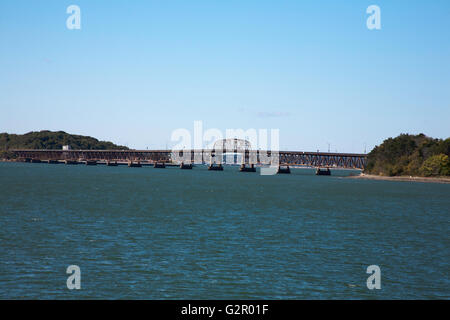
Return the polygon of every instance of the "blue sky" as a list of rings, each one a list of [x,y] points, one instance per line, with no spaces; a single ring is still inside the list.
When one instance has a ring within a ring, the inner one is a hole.
[[[446,138],[450,136],[450,1],[382,1],[378,0],[328,1],[254,1],[250,0],[168,1],[41,1],[1,0],[0,8],[0,132],[19,133],[48,129],[88,135],[141,149],[171,147],[170,137],[173,130],[180,128],[192,130],[194,120],[202,120],[205,128],[280,129],[281,149],[326,151],[330,142],[332,151],[347,152],[363,152],[365,143],[368,151],[388,137],[404,133],[424,133],[433,137]],[[81,8],[81,30],[66,29],[67,8],[72,3]],[[381,30],[368,30],[366,8],[374,3],[381,8]]]

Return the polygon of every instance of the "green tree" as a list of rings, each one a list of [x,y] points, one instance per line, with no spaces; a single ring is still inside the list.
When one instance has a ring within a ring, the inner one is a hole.
[[[432,156],[425,161],[420,169],[420,172],[425,176],[443,176],[450,175],[450,160],[448,156],[444,154],[440,154]]]

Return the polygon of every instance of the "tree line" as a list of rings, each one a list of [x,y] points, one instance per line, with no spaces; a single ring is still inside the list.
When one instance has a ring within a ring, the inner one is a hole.
[[[450,138],[444,139],[434,139],[423,134],[414,135],[406,134],[402,134],[397,137],[387,139],[380,145],[375,147],[368,155],[368,160],[367,165],[364,171],[365,173],[388,176],[398,176],[402,175],[419,176],[450,176]]]
[[[62,146],[69,145],[73,149],[94,150],[104,150],[108,149],[119,150],[128,150],[128,147],[117,145],[108,141],[99,141],[98,139],[88,136],[77,135],[69,134],[63,131],[54,132],[45,130],[44,131],[34,132],[30,132],[22,135],[16,134],[0,133],[0,157],[5,158],[9,158],[14,155],[8,150],[15,149],[62,149]]]

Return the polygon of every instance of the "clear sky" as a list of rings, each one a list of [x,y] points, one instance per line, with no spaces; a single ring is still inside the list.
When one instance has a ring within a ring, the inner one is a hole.
[[[98,0],[42,1],[0,0],[0,132],[19,133],[45,129],[87,135],[140,149],[164,148],[170,141],[171,132],[179,127],[193,130],[193,120],[202,120],[205,128],[280,129],[281,149],[312,151],[326,151],[330,142],[332,152],[363,152],[365,143],[368,151],[388,137],[404,133],[424,133],[432,137],[447,138],[450,134],[450,1],[401,0],[289,1],[218,0],[102,1]],[[68,30],[66,8],[73,3],[81,8],[81,30]],[[381,8],[381,30],[368,30],[366,8],[373,3]]]

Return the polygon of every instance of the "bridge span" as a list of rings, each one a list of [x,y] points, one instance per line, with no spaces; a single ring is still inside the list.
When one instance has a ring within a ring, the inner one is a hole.
[[[174,154],[180,156],[184,155],[184,162],[197,163],[223,163],[222,156],[224,153],[214,149],[181,150],[174,152],[171,150],[39,150],[15,149],[9,151],[13,152],[19,159],[37,159],[42,161],[51,160],[86,161],[120,161],[135,162],[164,163],[181,162],[174,159]],[[367,154],[345,153],[315,152],[287,151],[280,151],[276,152],[261,150],[247,150],[235,149],[226,151],[227,154],[232,153],[242,155],[242,163],[249,164],[264,165],[268,165],[272,163],[271,158],[278,156],[279,165],[288,166],[302,166],[342,168],[365,169],[367,158]]]

